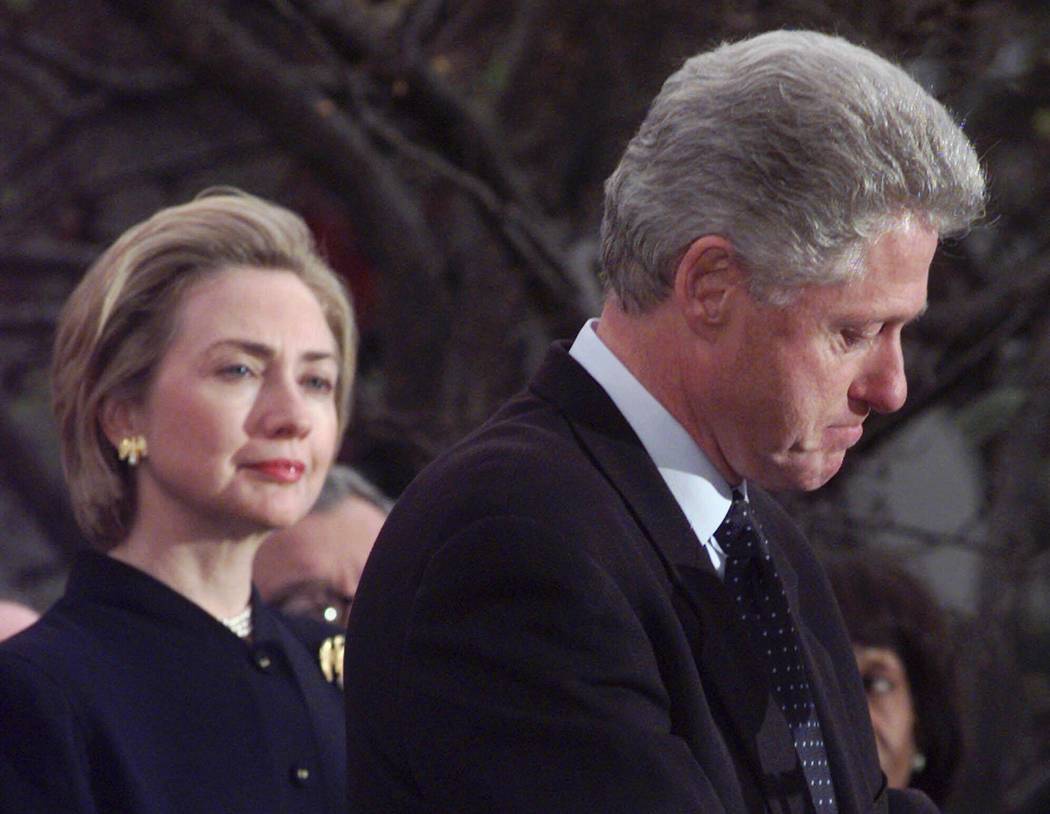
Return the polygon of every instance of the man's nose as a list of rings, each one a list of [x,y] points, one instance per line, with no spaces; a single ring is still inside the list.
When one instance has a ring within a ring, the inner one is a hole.
[[[850,391],[850,398],[864,403],[873,410],[880,413],[891,413],[900,409],[907,399],[907,383],[899,334],[886,337],[872,349],[872,353],[864,369],[854,382]]]

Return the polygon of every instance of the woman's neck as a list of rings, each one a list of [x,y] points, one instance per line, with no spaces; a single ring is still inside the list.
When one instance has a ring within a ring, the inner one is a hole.
[[[219,619],[228,618],[243,610],[250,600],[252,563],[257,549],[266,534],[259,534],[237,540],[201,539],[172,540],[150,535],[136,529],[126,539],[111,550],[110,555],[154,577]]]

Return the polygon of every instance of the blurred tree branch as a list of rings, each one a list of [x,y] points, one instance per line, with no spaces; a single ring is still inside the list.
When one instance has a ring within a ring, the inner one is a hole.
[[[526,273],[535,272],[548,299],[571,305],[581,316],[596,313],[601,296],[592,276],[569,261],[557,245],[555,225],[542,214],[491,124],[441,79],[424,57],[421,40],[435,24],[444,3],[436,2],[413,5],[400,21],[381,18],[352,0],[291,0],[315,23],[333,48],[353,64],[360,63],[387,94],[388,104],[414,112],[416,124],[425,127],[431,144],[440,145],[440,152],[411,143],[400,129],[383,123],[378,113],[368,110],[363,92],[355,93],[356,109],[386,142],[468,191],[483,207],[526,263]],[[351,88],[362,85],[351,78]]]
[[[174,65],[145,68],[132,72],[91,61],[60,43],[29,31],[13,35],[7,31],[0,30],[0,47],[17,51],[54,71],[58,72],[82,86],[110,93],[125,99],[151,97],[185,90],[192,81],[190,74]]]
[[[58,548],[62,559],[69,560],[76,549],[81,547],[83,538],[73,519],[68,496],[63,482],[51,476],[52,471],[50,467],[22,443],[22,434],[11,421],[6,410],[0,410],[0,448],[5,452],[0,458],[0,470],[4,474],[6,482],[16,489],[35,520],[46,533],[49,541]]]
[[[385,271],[390,299],[408,316],[397,320],[391,311],[388,324],[395,326],[400,339],[389,344],[391,373],[390,394],[392,404],[418,403],[437,386],[432,377],[443,369],[441,363],[426,370],[412,363],[411,353],[435,340],[433,326],[448,320],[448,299],[442,285],[442,258],[410,192],[392,171],[386,159],[374,149],[361,127],[337,105],[330,95],[302,76],[288,74],[282,61],[250,39],[215,3],[190,1],[140,3],[135,0],[110,0],[114,6],[136,20],[197,73],[228,92],[263,121],[277,139],[311,163],[339,194],[347,200],[370,254]],[[431,313],[431,319],[417,319],[423,313]]]

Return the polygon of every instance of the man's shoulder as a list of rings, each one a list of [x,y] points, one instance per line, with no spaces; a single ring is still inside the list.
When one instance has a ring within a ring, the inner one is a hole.
[[[491,523],[498,518],[533,521],[555,534],[572,534],[580,541],[594,537],[600,524],[615,522],[622,501],[607,473],[599,466],[580,437],[579,417],[532,391],[525,391],[506,404],[486,423],[439,456],[419,474],[399,498],[380,535],[375,551],[390,547],[392,537],[401,556],[431,552],[475,522]]]
[[[582,448],[569,419],[555,407],[529,395],[516,398],[481,427],[441,455],[421,473],[398,502],[399,507],[421,504],[427,512],[438,508],[468,511],[468,507],[483,508],[487,513],[514,512],[535,500],[550,500],[567,489],[594,488],[601,480],[600,473]]]

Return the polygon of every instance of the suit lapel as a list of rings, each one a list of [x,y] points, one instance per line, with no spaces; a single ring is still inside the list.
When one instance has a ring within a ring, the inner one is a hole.
[[[768,673],[752,646],[730,597],[679,506],[641,442],[604,390],[565,351],[565,344],[553,349],[530,386],[538,396],[557,405],[570,423],[582,447],[620,496],[643,534],[663,562],[672,587],[672,602],[689,643],[711,710],[721,719],[725,736],[731,741],[758,784],[776,795],[771,783],[777,773],[790,770],[783,757],[795,755],[790,731],[778,710],[772,710]]]
[[[712,713],[719,717],[724,734],[771,801],[776,801],[775,774],[784,770],[785,754],[793,760],[794,750],[789,728],[771,697],[768,676],[719,579],[688,522],[635,433],[603,389],[567,352],[568,342],[554,345],[530,386],[536,395],[555,406],[566,417],[582,448],[621,497],[625,507],[665,567],[672,588],[671,599],[693,653],[695,664]],[[867,811],[859,790],[867,787],[854,773],[857,757],[850,752],[851,733],[843,730],[849,720],[836,693],[839,686],[833,660],[801,615],[797,573],[778,542],[784,534],[798,535],[793,528],[785,530],[769,497],[756,488],[753,502],[765,531],[797,625],[828,752],[841,813]],[[785,811],[797,804],[780,801]]]
[[[779,546],[773,545],[771,549],[786,590],[791,611],[798,629],[807,671],[811,678],[811,690],[821,723],[821,729],[836,791],[837,806],[840,813],[868,811],[867,804],[859,790],[867,788],[864,778],[856,771],[863,763],[860,756],[850,751],[856,734],[844,730],[850,719],[842,702],[842,694],[834,660],[821,641],[808,624],[802,612],[797,574]],[[794,529],[786,529],[772,517],[768,505],[770,498],[761,492],[753,497],[757,516],[765,534],[772,540],[783,539],[784,535],[799,533]]]
[[[822,645],[808,629],[802,628],[801,633],[804,654],[810,675],[815,677],[811,682],[813,697],[821,723],[821,728],[836,793],[838,810],[843,813],[867,810],[862,807],[857,795],[858,781],[851,770],[859,762],[848,752],[849,740],[837,725],[847,720],[839,699],[838,683],[831,659]]]
[[[649,455],[628,423],[602,388],[565,350],[567,343],[559,343],[554,346],[531,384],[532,390],[543,399],[556,405],[569,422],[582,448],[622,498],[626,507],[668,567],[686,565],[713,570],[688,522]]]
[[[780,775],[795,771],[794,747],[787,724],[772,698],[767,667],[751,645],[748,634],[732,601],[718,577],[712,571],[682,567],[674,601],[695,656],[698,670],[713,713],[720,721],[724,734],[731,739],[757,784],[763,788],[766,799],[776,799],[780,793],[777,782]]]

